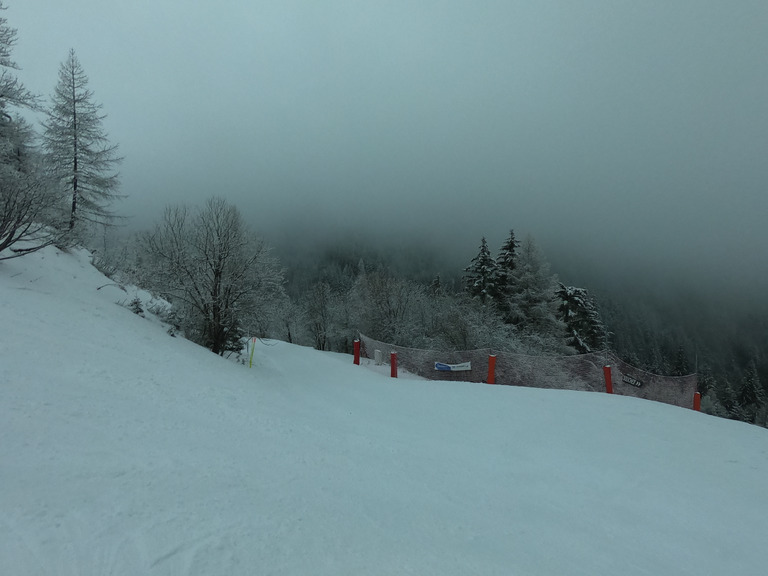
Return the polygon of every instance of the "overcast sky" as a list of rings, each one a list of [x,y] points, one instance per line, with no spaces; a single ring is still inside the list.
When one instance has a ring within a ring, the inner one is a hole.
[[[753,284],[768,277],[768,3],[764,0],[523,1],[443,0],[206,0],[7,0],[5,16],[20,35],[14,54],[28,88],[49,96],[68,50],[74,48],[108,117],[104,124],[125,159],[121,172],[125,199],[118,209],[138,226],[148,225],[165,204],[222,195],[240,207],[244,215],[272,239],[289,229],[306,232],[306,239],[348,228],[426,238],[435,245],[475,252],[482,234],[498,247],[510,228],[533,235],[547,251],[563,261],[581,262],[588,255],[606,270],[647,272],[677,269],[705,281],[728,277],[735,283]]]

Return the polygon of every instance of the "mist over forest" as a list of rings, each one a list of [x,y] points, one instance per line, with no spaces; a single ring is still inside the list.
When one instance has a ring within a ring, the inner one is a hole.
[[[381,330],[373,336],[412,346],[495,346],[532,354],[575,353],[606,345],[640,368],[670,374],[698,370],[710,413],[761,423],[768,421],[768,306],[764,296],[768,283],[768,162],[768,79],[762,56],[768,52],[768,4],[758,1],[687,0],[669,6],[555,1],[544,5],[521,2],[385,3],[234,1],[222,6],[189,6],[179,0],[154,1],[151,18],[136,6],[85,0],[54,4],[43,0],[2,4],[0,102],[4,189],[0,249],[19,257],[24,244],[90,247],[100,268],[157,291],[179,307],[178,329],[219,354],[230,351],[247,331],[346,353],[356,330]],[[235,269],[252,284],[236,287],[239,314],[207,324],[194,317],[197,288],[168,273],[206,255],[206,231],[238,246]],[[567,327],[563,299],[577,288],[585,324]],[[502,256],[511,230],[521,252]],[[83,135],[70,130],[74,116],[86,121]],[[466,270],[485,258],[492,273]],[[87,25],[90,34],[71,35]]]

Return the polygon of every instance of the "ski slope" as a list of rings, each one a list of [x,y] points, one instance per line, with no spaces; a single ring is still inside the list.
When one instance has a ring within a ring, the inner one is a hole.
[[[252,369],[170,336],[158,322],[137,316],[116,302],[133,298],[95,270],[85,252],[66,254],[51,248],[21,259],[0,262],[0,574],[14,575],[440,575],[765,575],[768,535],[768,430],[658,403],[602,394],[397,379],[353,363],[350,357],[277,342],[258,343]]]

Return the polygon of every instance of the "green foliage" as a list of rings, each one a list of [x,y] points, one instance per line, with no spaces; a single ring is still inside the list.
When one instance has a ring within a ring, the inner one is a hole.
[[[567,335],[567,344],[573,347],[580,353],[586,353],[606,349],[606,331],[595,303],[586,289],[569,286],[559,283],[556,295],[560,302],[558,309],[560,319],[565,323]]]
[[[761,385],[759,375],[757,371],[756,364],[753,359],[744,374],[739,392],[736,398],[738,404],[743,411],[743,420],[750,422],[755,422],[757,416],[765,406],[766,400],[766,395],[765,391]]]
[[[498,279],[496,292],[495,296],[498,302],[503,305],[505,299],[509,297],[513,290],[515,282],[515,274],[517,266],[520,243],[515,237],[514,230],[510,230],[509,235],[503,244],[497,256],[496,261],[498,272]]]
[[[135,296],[128,305],[128,307],[133,313],[143,317],[144,313],[143,305],[141,299],[137,296]]]
[[[465,269],[466,275],[464,276],[465,288],[470,297],[477,299],[483,304],[491,302],[494,298],[497,292],[499,277],[498,267],[491,254],[485,237],[482,237],[481,243],[478,254],[471,261],[470,265]]]

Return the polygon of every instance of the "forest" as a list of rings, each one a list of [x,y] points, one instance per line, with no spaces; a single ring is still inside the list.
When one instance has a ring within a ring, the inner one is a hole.
[[[167,232],[167,217],[154,231],[116,240],[109,231],[92,241],[97,267],[122,281],[141,285],[174,303],[172,319],[180,330],[220,354],[233,354],[242,349],[242,338],[257,336],[275,338],[328,351],[349,353],[358,334],[405,347],[452,351],[485,348],[532,355],[568,355],[610,349],[631,365],[657,374],[678,375],[697,373],[703,412],[766,426],[767,365],[762,346],[768,339],[768,314],[764,311],[718,306],[694,289],[655,293],[644,286],[611,291],[603,286],[573,286],[560,279],[531,235],[519,240],[512,229],[502,245],[494,249],[481,237],[475,258],[451,270],[443,256],[415,245],[398,249],[365,241],[361,234],[324,245],[307,245],[304,250],[271,248],[253,235],[252,276],[247,285],[259,286],[256,300],[247,306],[233,306],[230,320],[219,328],[226,341],[217,347],[191,327],[200,325],[201,318],[184,309],[190,299],[176,297],[163,270],[180,269],[151,248],[153,239]],[[204,244],[198,240],[184,250],[194,262],[213,260],[206,255],[217,243],[198,251]],[[212,199],[195,217],[211,218],[211,206],[238,212],[221,199]],[[211,295],[233,293],[232,287],[209,285],[202,290]],[[217,278],[214,272],[204,277]]]

